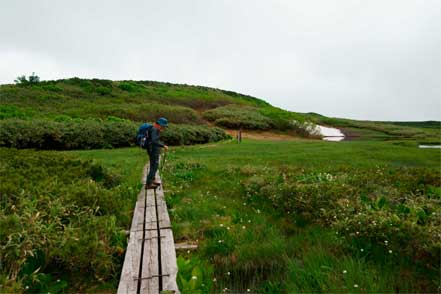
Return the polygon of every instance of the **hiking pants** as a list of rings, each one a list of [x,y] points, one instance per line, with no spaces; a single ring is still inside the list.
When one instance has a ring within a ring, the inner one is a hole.
[[[155,178],[155,176],[159,166],[159,154],[160,154],[159,150],[153,150],[150,152],[148,152],[149,157],[150,161],[150,165],[149,172],[147,176],[146,182],[147,186],[151,184]]]

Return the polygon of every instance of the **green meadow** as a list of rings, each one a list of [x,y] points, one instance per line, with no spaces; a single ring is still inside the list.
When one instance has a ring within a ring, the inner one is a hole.
[[[215,291],[266,293],[319,292],[434,292],[439,287],[440,229],[441,220],[440,149],[425,150],[397,145],[392,142],[322,142],[318,141],[278,142],[247,140],[241,144],[233,143],[177,148],[168,155],[164,175],[167,202],[169,206],[176,240],[199,244],[199,249],[194,252],[182,253],[179,257],[182,267],[180,287],[190,293],[196,289],[206,292]],[[202,274],[195,284],[191,278],[196,272]]]
[[[329,118],[313,113],[294,113],[275,108],[262,100],[233,92],[203,87],[144,81],[84,80],[75,78],[28,85],[0,85],[0,293],[116,292],[134,207],[141,184],[142,170],[148,159],[145,151],[133,146],[137,126],[143,121],[150,121],[161,115],[168,116],[173,125],[164,135],[164,141],[173,146],[166,155],[161,172],[175,240],[198,245],[197,250],[178,251],[178,285],[183,293],[404,292],[437,292],[440,286],[441,216],[441,149],[418,149],[419,143],[440,144],[439,122],[375,122]],[[340,128],[357,140],[334,142],[308,139],[304,122],[313,122]],[[273,130],[279,134],[296,136],[294,141],[245,140],[240,144],[229,138],[224,129],[240,129],[257,132]]]

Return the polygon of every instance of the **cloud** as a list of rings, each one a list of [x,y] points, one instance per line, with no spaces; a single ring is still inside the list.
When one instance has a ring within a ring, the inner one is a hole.
[[[232,90],[264,98],[274,105],[299,112],[317,112],[332,116],[382,120],[416,120],[441,119],[441,22],[441,2],[435,0],[415,1],[410,0],[366,1],[347,0],[285,1],[264,1],[252,0],[230,1],[199,0],[191,1],[115,1],[59,1],[43,0],[39,1],[7,0],[0,3],[0,32],[2,39],[0,46],[0,83],[11,83],[16,76],[34,71],[46,80],[73,76],[118,79],[157,80],[210,86]]]

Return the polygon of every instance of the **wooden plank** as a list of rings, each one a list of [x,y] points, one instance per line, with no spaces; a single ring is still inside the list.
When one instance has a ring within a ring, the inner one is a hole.
[[[144,247],[143,266],[141,286],[140,293],[159,293],[158,262],[158,248],[157,231],[146,231],[146,238]]]
[[[181,243],[175,243],[175,250],[194,250],[198,249],[198,244],[194,244],[185,242]]]
[[[171,227],[170,219],[168,213],[167,207],[165,203],[165,201],[160,201],[161,205],[158,206],[158,210],[160,227],[164,228],[167,227]]]
[[[142,225],[144,218],[145,196],[143,188],[138,195],[134,210],[133,215],[127,248],[126,249],[124,261],[117,293],[123,294],[136,293],[138,284],[136,279],[139,273],[140,259],[142,243],[139,239],[142,239],[143,233],[140,229],[143,229]],[[143,173],[144,182],[147,169],[147,165],[144,166]]]
[[[173,234],[171,229],[162,229],[160,233],[165,238],[161,238],[161,256],[163,279],[163,290],[167,290],[174,291],[174,293],[180,293],[176,281],[178,271],[176,258],[176,254],[174,244]]]
[[[137,293],[137,289],[138,283],[136,279],[138,275],[139,271],[140,262],[141,248],[142,242],[139,240],[142,239],[142,231],[140,232],[131,232],[125,256],[123,267],[119,284],[117,292],[119,294],[133,294]]]
[[[147,189],[147,195],[146,220],[146,224],[145,229],[147,230],[156,229],[157,225],[156,224],[156,212],[154,196],[154,191],[149,189],[148,191]]]
[[[171,229],[161,229],[159,234],[165,238],[161,238],[161,259],[163,279],[163,290],[167,290],[174,291],[174,293],[180,293],[176,281],[178,270],[176,258],[176,253],[174,241],[173,234]],[[167,228],[171,227],[171,224],[166,203],[163,189],[162,184],[159,189],[156,190],[156,196],[157,198],[159,222],[161,228]],[[158,172],[156,176],[159,182],[161,182],[161,178]]]
[[[145,195],[144,191],[141,191],[138,196],[138,201],[136,202],[132,220],[131,229],[129,230],[134,231],[139,230],[143,228],[142,225],[144,219]]]

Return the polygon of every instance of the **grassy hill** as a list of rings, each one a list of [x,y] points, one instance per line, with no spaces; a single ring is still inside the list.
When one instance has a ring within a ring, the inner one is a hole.
[[[167,116],[172,123],[199,124],[204,122],[204,111],[232,104],[241,109],[241,114],[258,116],[260,114],[271,119],[272,126],[276,125],[279,117],[303,119],[302,117],[273,107],[263,100],[229,91],[204,87],[145,81],[114,81],[93,79],[89,80],[74,78],[63,80],[42,82],[32,85],[4,85],[0,87],[0,91],[2,107],[0,118],[47,118],[60,121],[72,118],[79,118],[83,119],[92,118],[107,119],[111,116],[138,122],[155,119],[159,115]]]
[[[64,80],[40,82],[35,84],[5,85],[0,86],[0,146],[23,148],[52,149],[85,149],[133,146],[136,129],[141,122],[156,120],[160,116],[166,116],[172,124],[170,129],[164,133],[164,141],[170,145],[180,145],[211,142],[221,140],[229,136],[217,127],[238,129],[275,130],[295,135],[308,136],[302,124],[305,119],[302,115],[276,108],[262,100],[233,92],[203,87],[144,81],[131,81],[87,80],[74,78]]]
[[[305,122],[311,122],[341,128],[348,136],[362,138],[367,137],[390,138],[413,138],[439,140],[441,135],[440,122],[385,122],[361,121],[327,117],[313,113],[299,113],[286,111],[272,106],[263,100],[234,92],[205,87],[146,81],[117,81],[74,78],[54,81],[46,81],[33,84],[15,85],[0,85],[0,117],[3,129],[17,127],[28,130],[28,125],[16,121],[33,120],[60,130],[67,125],[68,130],[73,128],[72,124],[93,120],[109,125],[110,129],[119,128],[114,123],[132,122],[133,128],[141,122],[154,120],[160,116],[166,116],[174,125],[199,126],[207,128],[214,126],[231,129],[269,130],[308,138]],[[91,144],[90,148],[112,146],[116,147],[127,146],[134,143],[121,141],[115,144],[111,142]],[[22,147],[28,145],[16,143],[10,132],[2,135],[9,138],[9,142],[0,142],[0,145]],[[174,144],[192,143],[191,139],[183,140],[171,134],[169,140]],[[46,143],[27,144],[33,147],[40,145],[56,145],[50,140]],[[39,131],[39,136],[53,137],[57,135],[43,133]],[[103,132],[99,128],[88,132]],[[122,128],[128,128],[126,123]],[[178,132],[183,133],[183,127]],[[215,139],[224,139],[219,136]]]

